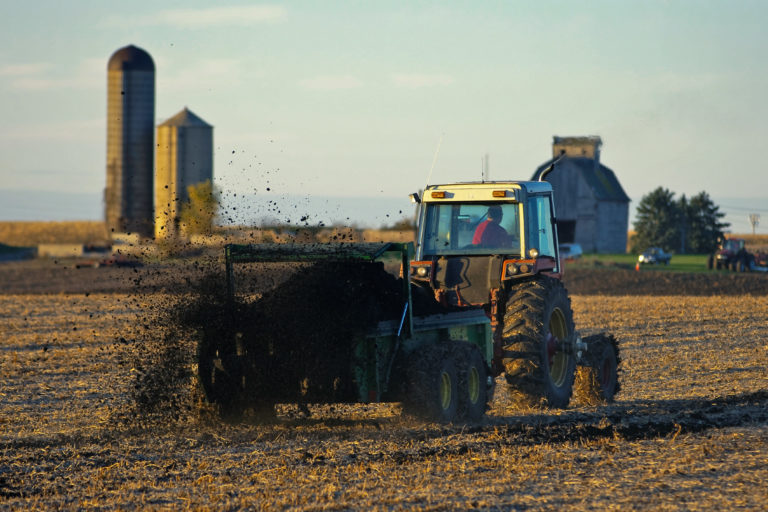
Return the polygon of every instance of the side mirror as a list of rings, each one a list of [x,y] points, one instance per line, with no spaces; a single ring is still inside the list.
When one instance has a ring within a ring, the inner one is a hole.
[[[421,199],[418,193],[413,193],[409,195],[411,202],[415,204],[419,204],[421,203]]]

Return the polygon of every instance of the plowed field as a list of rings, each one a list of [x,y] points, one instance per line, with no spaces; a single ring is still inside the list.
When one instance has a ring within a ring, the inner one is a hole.
[[[7,284],[0,304],[0,509],[112,509],[116,508],[199,509],[400,510],[636,509],[697,510],[763,509],[768,496],[768,302],[762,294],[744,295],[655,293],[634,294],[630,282],[611,281],[611,287],[624,286],[625,294],[582,293],[570,285],[576,324],[583,334],[607,330],[619,339],[623,358],[621,394],[611,406],[574,407],[560,411],[520,410],[508,405],[501,385],[486,421],[478,425],[434,425],[400,416],[398,405],[312,407],[312,415],[305,419],[293,405],[282,406],[274,424],[222,423],[196,402],[192,383],[187,385],[187,400],[165,417],[142,417],[134,401],[137,374],[150,375],[138,341],[154,328],[147,314],[168,299],[161,291],[129,294],[125,285],[99,288],[98,269],[89,269],[92,291],[81,280],[53,272],[47,279],[34,279],[35,271],[14,279],[0,266],[1,283]],[[133,269],[108,269],[136,287]]]

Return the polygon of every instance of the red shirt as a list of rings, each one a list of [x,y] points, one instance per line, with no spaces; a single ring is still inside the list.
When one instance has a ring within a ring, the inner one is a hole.
[[[476,230],[473,237],[472,244],[476,245],[480,245],[488,247],[495,246],[503,246],[508,242],[509,236],[505,229],[501,227],[498,223],[488,219],[477,226]]]

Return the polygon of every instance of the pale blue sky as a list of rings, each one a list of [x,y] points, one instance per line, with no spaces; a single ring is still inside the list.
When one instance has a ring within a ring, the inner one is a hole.
[[[724,204],[736,231],[747,231],[746,210],[763,208],[763,233],[768,225],[768,183],[761,156],[768,117],[766,55],[768,51],[768,1],[630,1],[378,2],[302,1],[275,3],[181,1],[153,2],[54,1],[0,2],[0,187],[6,194],[30,190],[84,194],[98,217],[105,178],[106,64],[113,51],[131,43],[148,51],[156,62],[156,116],[159,123],[186,106],[215,127],[215,176],[224,193],[284,198],[288,195],[368,197],[378,200],[401,198],[424,185],[439,141],[443,138],[431,182],[479,179],[482,154],[489,153],[492,179],[528,179],[536,167],[551,156],[552,135],[599,135],[604,139],[602,161],[614,170],[633,201],[660,185],[688,196],[704,190]],[[32,211],[9,212],[0,206],[0,217],[31,215]]]

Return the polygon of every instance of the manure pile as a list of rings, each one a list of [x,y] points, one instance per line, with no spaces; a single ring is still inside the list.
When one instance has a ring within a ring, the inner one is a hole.
[[[148,339],[141,342],[138,365],[143,369],[137,375],[134,397],[143,414],[161,412],[167,408],[175,412],[189,404],[188,396],[198,352],[217,351],[219,355],[239,353],[241,357],[229,369],[239,374],[238,383],[231,391],[241,407],[269,406],[282,402],[332,402],[357,400],[351,370],[354,354],[354,342],[381,321],[400,320],[405,303],[402,280],[385,271],[383,264],[363,262],[317,262],[278,267],[277,286],[262,292],[264,275],[272,271],[271,264],[255,264],[237,279],[237,294],[233,299],[228,296],[223,272],[206,270],[192,286],[194,293],[170,297],[155,313]],[[447,312],[430,295],[414,289],[414,314],[421,315]]]

